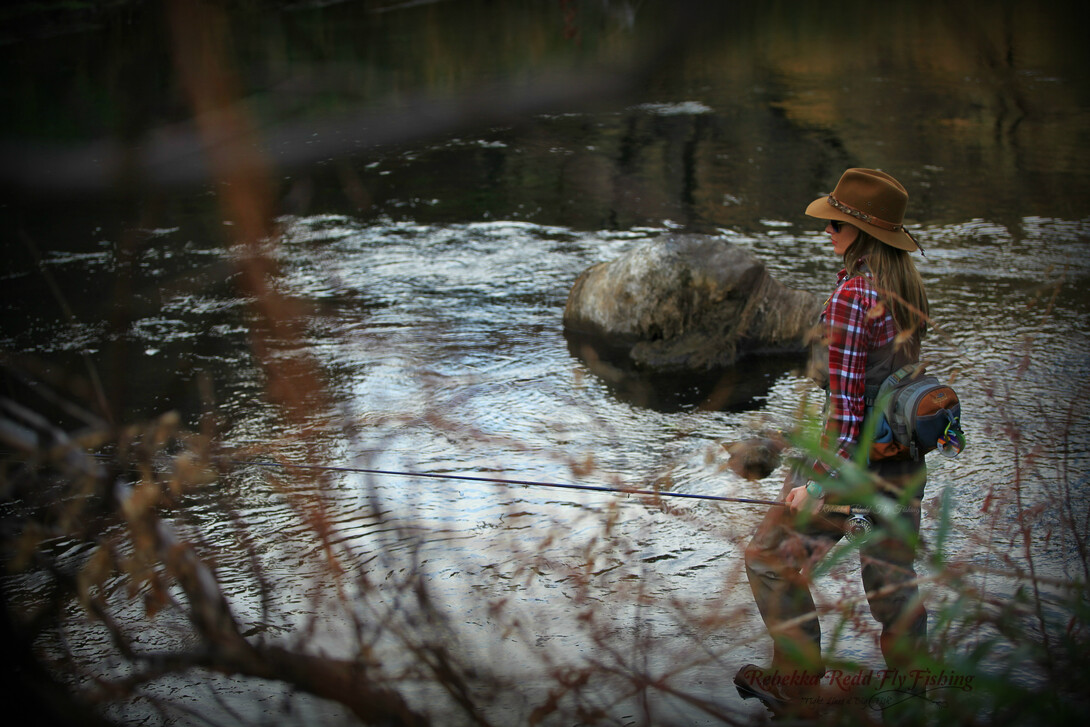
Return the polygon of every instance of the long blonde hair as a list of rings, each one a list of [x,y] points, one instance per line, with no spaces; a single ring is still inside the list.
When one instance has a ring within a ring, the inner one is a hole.
[[[844,254],[844,263],[849,276],[861,274],[865,268],[869,270],[880,301],[891,313],[899,331],[898,340],[911,346],[917,351],[921,340],[926,335],[929,312],[928,302],[922,279],[909,253],[885,244],[860,228],[858,237]]]

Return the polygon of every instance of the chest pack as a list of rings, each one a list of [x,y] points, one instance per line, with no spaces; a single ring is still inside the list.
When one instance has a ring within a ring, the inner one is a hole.
[[[942,383],[933,375],[925,374],[923,364],[908,364],[887,377],[874,392],[868,386],[867,397],[867,413],[873,433],[869,456],[870,461],[897,459],[917,459],[936,449],[946,456],[955,457],[967,444],[960,422],[961,410],[959,397],[952,387]]]

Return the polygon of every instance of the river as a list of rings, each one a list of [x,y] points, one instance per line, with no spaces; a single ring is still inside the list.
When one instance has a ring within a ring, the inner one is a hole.
[[[136,182],[117,186],[103,163],[78,154],[105,138],[151,151],[194,138],[164,29],[168,20],[139,2],[100,23],[0,45],[14,111],[1,128],[38,163],[5,176],[4,213],[10,219],[2,349],[73,372],[97,369],[119,416],[132,420],[175,409],[196,429],[204,412],[216,419],[219,441],[250,462],[188,500],[182,528],[201,534],[241,620],[256,635],[347,656],[353,649],[353,610],[332,593],[317,547],[277,483],[294,479],[253,461],[618,487],[755,498],[775,497],[784,471],[751,483],[726,470],[724,444],[791,427],[820,402],[814,387],[788,364],[731,371],[743,392],[729,408],[703,408],[704,382],[675,382],[666,390],[597,377],[565,337],[560,315],[578,273],[646,239],[679,230],[714,235],[754,252],[785,285],[826,294],[840,267],[820,226],[801,212],[851,165],[886,169],[910,190],[909,223],[927,252],[915,258],[930,293],[935,329],[924,344],[932,369],[953,380],[962,400],[969,446],[956,460],[930,455],[927,497],[949,501],[948,559],[978,566],[1025,563],[1021,544],[999,536],[984,506],[1017,483],[1031,502],[1047,502],[1063,484],[1085,510],[1090,464],[1086,396],[1090,370],[1090,150],[1085,142],[1090,112],[1084,45],[1061,19],[1028,4],[1002,3],[969,23],[945,3],[905,4],[846,27],[822,5],[782,3],[705,13],[671,36],[673,13],[662,5],[630,2],[499,4],[455,0],[417,3],[272,3],[221,17],[243,98],[269,166],[279,234],[269,245],[277,290],[302,310],[303,334],[271,359],[307,358],[322,372],[324,392],[305,421],[285,416],[266,396],[267,373],[252,350],[253,314],[239,288],[234,233],[244,225],[217,206],[226,188],[197,163],[134,162]],[[562,671],[631,660],[672,686],[742,720],[761,712],[729,686],[738,665],[766,660],[768,648],[739,559],[761,508],[708,501],[654,501],[599,492],[341,470],[318,478],[349,573],[397,584],[406,572],[421,571],[466,660],[487,667],[504,688],[490,701],[498,722],[524,722]],[[194,675],[150,685],[148,693],[179,705],[166,719],[181,725],[212,719],[302,724],[339,718],[333,706],[301,698],[291,713],[268,706],[286,694],[266,683]],[[619,723],[721,723],[663,688],[640,701],[606,668],[588,703]],[[1063,534],[1045,536],[1041,526],[1031,547],[1039,572],[1070,581],[1082,568]],[[104,632],[73,624],[85,680],[118,669]],[[849,557],[817,587],[823,601],[859,598],[858,567]],[[880,669],[872,626],[839,636],[835,653]],[[259,545],[270,604],[235,543],[236,517]],[[166,613],[146,634],[147,645],[167,647],[181,627]],[[159,718],[139,699],[111,713],[124,721]],[[8,580],[12,601],[34,602],[34,579]],[[425,685],[407,689],[422,705],[437,698]],[[986,587],[1004,595],[1016,587],[998,577]],[[380,589],[358,602],[390,607]],[[934,543],[939,522],[930,518],[923,537]]]

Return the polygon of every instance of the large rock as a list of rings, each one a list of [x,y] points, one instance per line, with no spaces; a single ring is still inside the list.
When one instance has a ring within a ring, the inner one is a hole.
[[[612,345],[628,346],[632,365],[643,371],[711,371],[729,367],[748,355],[804,353],[822,302],[812,293],[791,289],[773,279],[760,259],[722,239],[699,235],[667,235],[639,244],[621,257],[588,269],[573,283],[564,314],[564,327],[570,333],[600,338]]]

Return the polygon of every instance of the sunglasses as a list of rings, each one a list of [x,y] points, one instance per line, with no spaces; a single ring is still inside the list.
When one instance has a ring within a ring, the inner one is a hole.
[[[834,233],[839,233],[841,229],[842,224],[845,224],[840,221],[834,220],[828,220],[828,223],[831,227]]]

